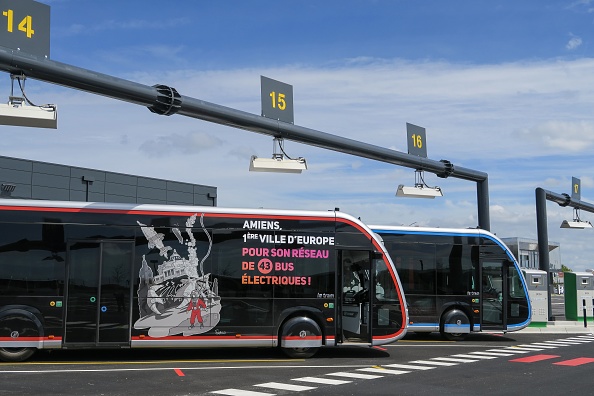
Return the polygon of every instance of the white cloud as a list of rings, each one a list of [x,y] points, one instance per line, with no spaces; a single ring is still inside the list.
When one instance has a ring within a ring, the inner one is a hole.
[[[172,18],[164,20],[154,21],[138,19],[119,20],[113,19],[105,19],[97,21],[93,24],[83,25],[79,23],[74,23],[68,26],[64,27],[59,26],[55,28],[56,37],[65,37],[83,34],[93,34],[98,32],[113,31],[142,30],[153,30],[157,29],[161,30],[178,28],[191,22],[190,18],[181,18]]]
[[[194,155],[204,151],[211,150],[223,144],[223,141],[207,133],[196,132],[194,133],[188,133],[184,134],[174,133],[158,136],[142,143],[139,147],[141,151],[151,155],[165,156],[170,155]]]
[[[572,36],[566,45],[566,49],[571,51],[576,49],[581,46],[582,42],[582,39],[579,37],[573,36],[572,34]]]
[[[582,152],[590,149],[594,143],[594,121],[563,121],[552,120],[536,125],[521,132],[531,140],[535,142],[539,142],[543,145],[550,148],[574,152]]]

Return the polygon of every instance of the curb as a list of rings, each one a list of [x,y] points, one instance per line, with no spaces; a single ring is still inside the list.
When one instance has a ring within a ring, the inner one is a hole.
[[[594,323],[587,323],[589,327],[584,327],[583,322],[573,321],[551,321],[546,323],[544,327],[530,327],[530,326],[518,331],[520,333],[524,333],[537,334],[541,333],[546,334],[594,334]]]

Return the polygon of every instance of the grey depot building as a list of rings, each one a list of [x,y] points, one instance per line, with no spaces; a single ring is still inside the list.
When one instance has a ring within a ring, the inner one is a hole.
[[[37,161],[0,156],[0,198],[7,198],[100,202],[151,204],[173,204],[207,206],[217,206],[217,191],[216,187],[105,171]]]

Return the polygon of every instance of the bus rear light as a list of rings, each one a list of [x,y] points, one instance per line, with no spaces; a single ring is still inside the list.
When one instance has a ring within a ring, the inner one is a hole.
[[[54,335],[48,335],[48,339],[53,340],[54,339]]]
[[[241,338],[241,334],[237,334],[236,333],[235,338]]]

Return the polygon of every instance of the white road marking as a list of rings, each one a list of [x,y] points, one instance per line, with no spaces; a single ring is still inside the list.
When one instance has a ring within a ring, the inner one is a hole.
[[[468,354],[475,355],[482,355],[498,357],[505,357],[512,356],[516,355],[514,353],[500,352],[496,352],[478,351],[474,351],[476,352],[471,352]]]
[[[428,365],[439,366],[453,366],[458,365],[458,363],[446,362],[433,361],[425,360],[419,360],[415,361],[411,361],[410,363],[415,363]]]
[[[548,345],[544,343],[533,343],[529,345],[532,345],[536,347],[547,349],[554,349],[558,348],[558,346],[552,345]]]
[[[458,354],[454,355],[451,355],[452,357],[459,358],[481,359],[495,359],[498,357],[496,356],[491,356],[485,355],[481,356],[476,354]]]
[[[380,378],[384,377],[380,375],[365,374],[361,373],[347,372],[336,372],[334,373],[329,373],[325,375],[329,375],[349,378],[366,379],[372,379]]]
[[[209,393],[231,396],[273,396],[276,394],[261,392],[250,391],[235,389],[224,389],[226,390],[214,391]]]
[[[371,368],[366,368],[358,369],[358,371],[362,371],[375,373],[380,374],[386,374],[397,375],[409,373],[411,371],[396,370],[383,368],[379,368],[369,367]]]
[[[291,380],[296,381],[300,381],[319,384],[336,385],[346,384],[352,382],[352,381],[341,380],[325,378],[315,377],[302,377],[300,378],[295,378]]]
[[[451,362],[460,363],[469,363],[476,362],[479,360],[473,359],[466,359],[450,357],[437,357],[431,359],[432,361],[434,360]]]
[[[428,370],[436,368],[434,367],[424,366],[420,366],[407,364],[388,364],[383,367],[389,367],[406,369],[415,370]]]
[[[269,383],[257,384],[253,386],[282,390],[293,391],[305,391],[309,390],[316,389],[316,387],[291,384],[282,383],[274,382],[267,382]]]

